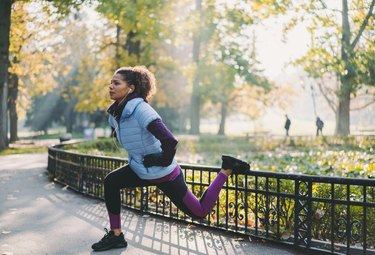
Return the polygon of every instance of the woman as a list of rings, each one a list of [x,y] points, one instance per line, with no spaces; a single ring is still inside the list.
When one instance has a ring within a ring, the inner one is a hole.
[[[213,209],[222,187],[232,173],[237,173],[245,174],[250,172],[250,166],[244,162],[226,155],[222,155],[222,168],[199,201],[187,187],[180,167],[174,158],[176,151],[177,141],[158,114],[147,102],[156,89],[156,83],[154,75],[144,66],[119,68],[113,75],[109,88],[110,98],[115,101],[108,109],[109,121],[120,144],[127,150],[129,164],[111,172],[106,176],[104,181],[105,201],[108,213],[111,230],[105,234],[103,238],[91,246],[96,252],[116,248],[126,247],[127,243],[121,230],[120,215],[121,202],[120,189],[127,187],[139,187],[155,185],[164,192],[177,207],[187,214],[195,218],[203,218]]]

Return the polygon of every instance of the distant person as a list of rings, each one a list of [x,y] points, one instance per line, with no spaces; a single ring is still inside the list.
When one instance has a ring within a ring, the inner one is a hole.
[[[284,127],[286,131],[286,136],[289,136],[289,131],[291,123],[290,118],[289,120],[288,115],[285,115],[286,119]]]
[[[322,130],[324,126],[324,123],[318,116],[316,120],[316,125],[317,129],[316,136],[319,136],[319,132],[321,136],[322,134],[323,136],[322,131]]]
[[[117,248],[126,248],[127,243],[121,230],[122,225],[120,219],[121,202],[120,189],[128,187],[134,187],[157,186],[180,210],[194,218],[203,218],[210,213],[218,198],[221,189],[231,174],[250,174],[250,167],[247,163],[223,154],[221,169],[213,181],[205,191],[201,198],[197,199],[188,188],[182,171],[175,158],[176,148],[178,142],[171,132],[164,123],[158,113],[149,105],[147,100],[152,96],[156,88],[155,76],[144,65],[135,67],[124,67],[116,70],[110,82],[109,89],[109,95],[113,102],[108,109],[110,124],[114,130],[115,136],[124,149],[128,152],[129,163],[109,173],[104,180],[105,202],[109,217],[110,231],[106,230],[104,237],[98,242],[92,245],[92,250],[101,251]]]

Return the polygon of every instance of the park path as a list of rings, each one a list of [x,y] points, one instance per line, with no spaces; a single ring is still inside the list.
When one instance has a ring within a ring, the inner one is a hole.
[[[0,255],[27,255],[34,254],[65,255],[98,254],[102,255],[139,254],[169,254],[173,255],[192,254],[251,254],[262,255],[271,254],[284,255],[303,254],[284,247],[258,241],[252,241],[224,232],[177,222],[158,217],[154,217],[126,209],[122,209],[122,222],[128,244],[128,248],[96,253],[91,250],[91,244],[101,238],[104,233],[103,228],[109,226],[104,202],[81,195],[49,180],[46,172],[47,154],[23,154],[19,155],[0,156]]]

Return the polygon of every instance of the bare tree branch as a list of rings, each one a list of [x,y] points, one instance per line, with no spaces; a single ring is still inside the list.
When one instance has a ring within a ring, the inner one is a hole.
[[[319,1],[324,9],[328,8],[327,7],[327,6],[323,0],[319,0]]]
[[[101,51],[111,46],[115,46],[118,44],[115,42],[110,42],[108,43],[104,43],[99,46],[99,51]]]
[[[349,111],[355,111],[363,109],[369,106],[370,105],[375,103],[375,99],[361,106],[349,109],[351,110]]]
[[[321,80],[320,82],[318,81],[317,83],[320,91],[326,100],[329,106],[333,111],[336,115],[336,105],[332,99],[330,97],[329,99],[328,92],[327,94],[323,87],[323,83],[324,83],[321,77],[320,79]]]
[[[317,8],[313,10],[312,14],[317,14],[323,12],[325,12],[326,14],[327,10],[333,12],[337,12],[341,14],[343,12],[340,10],[331,8],[323,9],[324,8],[320,9]]]
[[[36,35],[35,31],[34,33],[32,32],[28,34],[28,36],[22,38],[22,39],[24,42],[24,43],[20,44],[20,45],[16,51],[14,52],[18,54],[19,54],[24,46],[25,45],[25,40],[26,41],[31,38],[35,33]]]
[[[351,48],[354,49],[358,42],[360,38],[368,23],[368,19],[369,21],[370,17],[374,15],[373,12],[372,14],[375,3],[375,0],[372,0],[369,10],[366,16],[361,25],[357,35],[351,44]]]
[[[324,89],[326,93],[327,93],[327,92],[331,94],[335,94],[336,92],[336,90],[332,88],[326,88]]]

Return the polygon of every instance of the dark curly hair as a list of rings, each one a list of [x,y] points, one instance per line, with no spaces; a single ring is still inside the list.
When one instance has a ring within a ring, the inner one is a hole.
[[[130,85],[134,85],[135,87],[135,93],[136,93],[140,96],[145,99],[150,99],[152,96],[156,91],[156,80],[154,74],[148,70],[145,66],[136,66],[132,67],[122,67],[116,70],[114,74],[120,74],[125,82]]]

